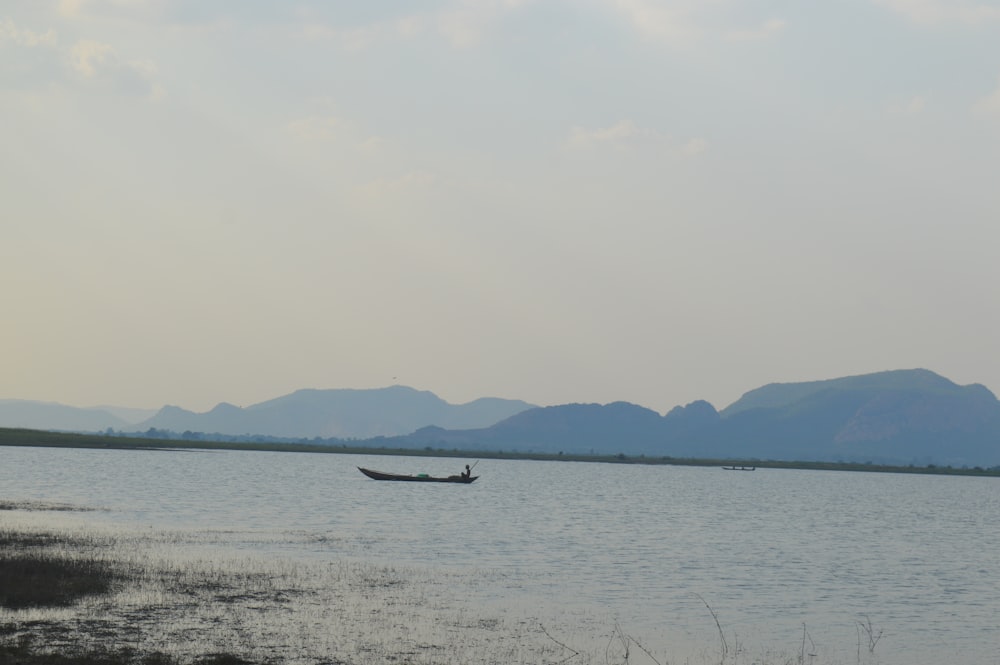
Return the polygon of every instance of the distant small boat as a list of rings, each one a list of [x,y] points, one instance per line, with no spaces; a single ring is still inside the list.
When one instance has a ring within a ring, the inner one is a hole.
[[[424,474],[412,475],[390,474],[359,467],[358,468],[361,472],[368,477],[375,480],[398,481],[421,482],[455,483],[470,484],[476,480],[479,476],[469,476],[455,475],[444,477],[435,477]]]
[[[725,470],[753,471],[755,470],[755,466],[723,466],[722,468]]]

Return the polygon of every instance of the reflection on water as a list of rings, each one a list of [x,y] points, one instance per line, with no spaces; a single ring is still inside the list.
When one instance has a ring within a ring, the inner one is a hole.
[[[684,645],[687,650],[717,648],[719,640],[709,606],[733,641],[752,649],[797,649],[805,631],[828,662],[855,662],[866,616],[884,634],[876,653],[882,663],[994,662],[999,645],[1000,531],[991,523],[1000,508],[1000,479],[757,469],[754,473],[734,473],[712,468],[483,460],[475,469],[482,478],[472,485],[375,482],[358,473],[357,465],[398,473],[457,474],[466,460],[280,453],[80,450],[0,448],[0,501],[27,501],[105,509],[64,514],[63,518],[141,528],[225,534],[224,546],[252,548],[256,554],[306,559],[362,560],[455,572],[496,571],[499,584],[483,586],[481,602],[537,613],[587,614],[616,622],[647,645]]]

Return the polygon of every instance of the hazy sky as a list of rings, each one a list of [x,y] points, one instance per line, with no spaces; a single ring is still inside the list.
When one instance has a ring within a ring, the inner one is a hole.
[[[245,406],[303,388],[374,388],[398,383],[434,392],[454,404],[490,395],[549,404],[626,400],[660,411],[703,398],[722,408],[759,385],[918,367],[1000,391],[1000,2],[983,0],[520,0],[373,2],[242,0],[0,0],[0,397],[155,408],[167,403],[202,412],[223,400]]]

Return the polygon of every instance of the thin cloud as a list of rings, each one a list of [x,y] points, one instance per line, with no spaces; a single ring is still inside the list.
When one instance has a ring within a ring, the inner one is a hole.
[[[1000,20],[1000,7],[976,2],[969,2],[961,0],[875,0],[876,4],[882,5],[916,23],[931,25],[949,23],[981,24]]]
[[[731,42],[759,42],[773,39],[781,35],[788,27],[787,21],[778,17],[763,18],[758,22],[741,25],[738,3],[733,0],[606,0],[609,6],[626,20],[641,37],[680,48],[686,48],[708,39],[720,39]]]
[[[352,151],[356,154],[368,158],[377,158],[385,152],[388,141],[382,137],[363,134],[355,124],[340,116],[323,112],[295,119],[285,124],[284,131],[296,143],[308,149],[310,145],[324,152],[330,144],[336,144],[338,153],[345,151]]]
[[[0,46],[7,44],[28,48],[53,48],[57,46],[58,40],[55,32],[50,29],[44,33],[37,33],[28,29],[19,28],[11,19],[1,19],[0,24]]]
[[[482,42],[490,28],[509,14],[535,1],[533,0],[462,0],[453,8],[438,13],[433,20],[438,32],[457,48],[465,48],[477,45]]]
[[[385,151],[388,141],[380,136],[372,136],[363,140],[359,147],[360,151],[366,156],[373,157],[380,155]]]
[[[688,141],[680,148],[680,154],[689,157],[693,157],[704,153],[708,148],[708,143],[704,139],[696,138]]]
[[[163,96],[163,90],[156,81],[156,68],[152,62],[141,60],[129,60],[121,57],[112,45],[99,41],[83,39],[68,47],[61,47],[55,31],[38,32],[17,26],[11,19],[2,19],[0,23],[0,47],[10,47],[21,51],[10,61],[16,63],[17,75],[22,84],[33,87],[68,83],[74,81],[90,85],[104,85],[123,93],[141,95],[153,100]]]
[[[383,178],[367,182],[354,188],[356,202],[366,207],[375,207],[379,208],[396,204],[407,200],[412,201],[414,197],[421,197],[434,189],[439,179],[434,173],[421,170],[416,170],[395,178]]]
[[[161,0],[59,0],[56,9],[59,16],[66,19],[82,19],[98,14],[112,14],[117,15],[147,13],[160,9],[165,5]]]
[[[922,96],[914,96],[908,100],[900,102],[893,102],[888,108],[888,112],[893,115],[916,115],[923,112],[927,104],[927,99]]]
[[[727,38],[731,41],[760,41],[774,38],[784,32],[787,26],[787,22],[784,19],[772,18],[760,24],[758,27],[750,29],[736,29],[728,31]]]
[[[338,25],[334,19],[320,20],[310,17],[303,27],[303,33],[310,38],[336,41],[349,50],[361,50],[385,41],[396,39],[407,39],[425,35],[437,35],[456,48],[468,48],[480,44],[486,37],[492,27],[506,15],[535,0],[514,0],[472,1],[462,0],[438,11],[410,14],[388,20],[376,21],[367,24],[347,26]]]
[[[331,41],[336,43],[346,50],[351,51],[362,51],[384,41],[402,36],[411,36],[415,34],[412,27],[412,21],[400,21],[388,23],[382,23],[344,28],[322,23],[313,22],[307,23],[302,27],[302,33],[309,39]]]
[[[612,6],[626,18],[640,34],[646,37],[678,44],[689,42],[701,36],[703,32],[693,17],[697,3],[677,2],[666,3],[649,0],[613,0]]]
[[[343,133],[343,122],[335,116],[323,116],[315,115],[289,122],[286,127],[287,131],[300,140],[311,142],[319,142],[332,141]]]
[[[64,18],[77,18],[81,16],[85,7],[85,0],[59,0],[57,7],[57,13]]]
[[[650,147],[685,157],[693,157],[707,151],[708,142],[700,138],[692,138],[679,145],[668,136],[656,130],[640,127],[630,120],[624,120],[608,127],[591,129],[575,126],[571,131],[567,144],[571,149],[584,150],[594,150],[604,148],[611,148],[617,150],[637,150]]]
[[[973,108],[974,112],[981,114],[1000,116],[1000,85],[993,93],[992,93],[975,104]]]
[[[656,131],[638,127],[630,120],[624,120],[605,128],[588,129],[580,127],[574,127],[569,138],[569,146],[577,148],[589,148],[604,145],[625,146],[664,141],[666,139]]]
[[[72,68],[86,78],[94,78],[100,69],[104,69],[113,61],[118,61],[114,49],[110,45],[88,40],[84,40],[77,43],[70,51],[70,63]]]
[[[156,68],[150,61],[128,60],[121,57],[111,45],[93,40],[80,40],[69,50],[68,59],[70,66],[83,80],[109,85],[118,91],[141,95],[151,99],[157,99],[163,96],[163,90],[155,81]]]
[[[20,26],[10,19],[0,19],[0,87],[23,91],[39,90],[65,82],[68,78],[63,51],[60,47],[58,38],[55,32],[51,30],[40,32]]]

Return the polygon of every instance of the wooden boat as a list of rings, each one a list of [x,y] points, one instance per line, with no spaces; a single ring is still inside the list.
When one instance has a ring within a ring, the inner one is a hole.
[[[723,466],[722,468],[725,470],[753,471],[755,470],[755,466]]]
[[[397,481],[458,483],[469,484],[476,480],[479,476],[471,476],[467,477],[460,475],[455,475],[444,477],[435,477],[424,474],[412,475],[390,474],[359,467],[358,468],[361,472],[368,477],[375,480]]]

